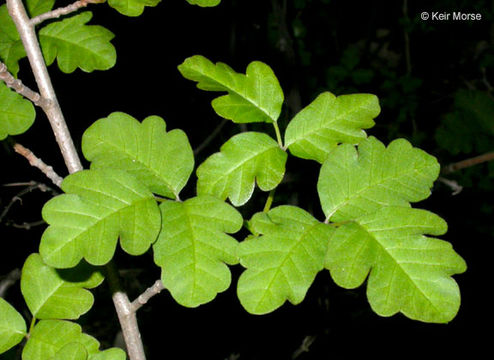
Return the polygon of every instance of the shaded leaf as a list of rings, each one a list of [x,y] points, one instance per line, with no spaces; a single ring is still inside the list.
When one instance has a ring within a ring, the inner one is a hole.
[[[9,135],[18,135],[24,133],[30,128],[34,121],[36,114],[33,104],[28,100],[10,89],[0,80],[0,140],[4,139]]]
[[[39,35],[40,42],[47,65],[51,65],[56,59],[60,70],[66,73],[72,73],[77,67],[86,72],[91,72],[95,70],[106,70],[114,66],[116,61],[116,51],[110,41],[115,36],[110,31],[101,26],[95,25],[85,25],[92,17],[92,12],[83,12],[79,14],[60,21],[51,23],[40,30]]]
[[[325,263],[337,285],[347,288],[354,288],[362,284],[368,276],[367,294],[370,305],[376,313],[382,316],[390,316],[400,311],[410,318],[427,322],[449,322],[456,314],[460,304],[460,295],[457,283],[449,276],[466,271],[465,261],[453,251],[450,243],[425,236],[423,234],[440,235],[446,232],[447,225],[440,217],[427,211],[405,207],[391,207],[387,206],[339,227],[334,233],[329,243]]]
[[[166,201],[160,205],[163,220],[160,235],[153,247],[155,263],[162,268],[162,282],[179,304],[189,307],[195,307],[210,301],[219,293],[227,289],[231,281],[231,274],[226,264],[237,264],[238,260],[236,253],[237,241],[227,234],[236,232],[241,229],[243,223],[241,215],[231,206],[211,196],[199,196],[182,202]]]
[[[494,111],[494,101],[487,92],[475,90],[458,90],[455,94],[454,110],[443,117],[441,124],[436,131],[435,138],[439,146],[452,154],[477,152],[481,153],[486,152],[491,150],[494,133],[494,118],[492,115]]]
[[[287,299],[293,304],[299,304],[304,298],[317,273],[324,268],[324,258],[328,241],[334,229],[328,225],[319,222],[308,213],[301,209],[293,206],[281,206],[271,210],[267,213],[257,213],[250,222],[251,227],[259,236],[249,238],[240,244],[238,252],[241,264],[248,269],[240,277],[238,283],[238,296],[244,308],[249,312],[255,314],[266,314],[280,307]]]
[[[59,271],[46,265],[42,260],[40,254],[31,254],[25,262],[22,272],[21,283],[21,291],[28,307],[35,318],[42,319],[77,319],[81,315],[85,313],[92,307],[94,300],[93,296],[87,289],[93,288],[97,286],[103,281],[103,277],[101,273],[95,269],[89,267],[83,263],[79,264],[76,268],[64,271]],[[76,280],[71,283],[67,278]]]
[[[193,152],[186,135],[183,131],[178,129],[166,132],[166,124],[163,119],[157,116],[146,117],[141,124],[134,118],[124,113],[116,112],[93,123],[84,133],[82,141],[82,148],[85,158],[92,162],[91,169],[103,169],[114,168],[124,170],[132,174],[152,191],[157,194],[175,199],[189,178],[194,166]]]
[[[198,82],[197,87],[202,90],[228,92],[228,94],[213,100],[212,105],[217,114],[236,123],[265,122],[271,123],[276,122],[280,114],[283,101],[283,93],[276,77],[269,66],[261,62],[256,61],[249,64],[246,71],[246,75],[235,72],[232,68],[221,62],[214,64],[203,56],[196,55],[185,60],[178,68],[181,73],[185,78]]]
[[[197,169],[198,182],[197,187],[198,194],[211,194],[224,200],[228,197],[235,206],[243,205],[249,200],[253,193],[256,181],[259,187],[264,191],[269,191],[276,187],[283,179],[287,155],[272,138],[265,134],[253,132],[245,132],[233,137],[222,146],[220,152],[212,155]]]
[[[415,202],[423,200],[430,195],[430,189],[439,173],[440,167],[436,159],[422,150],[415,148],[407,141],[403,139],[398,139],[390,143],[387,148],[378,140],[373,137],[369,137],[360,144],[357,151],[354,146],[347,144],[340,145],[332,151],[321,168],[318,184],[318,191],[323,210],[327,218],[336,222],[350,220],[365,214],[373,212],[386,205],[409,206],[409,202]]]
[[[285,134],[285,145],[293,155],[302,158],[315,160],[321,163],[327,158],[328,153],[340,143],[357,144],[366,138],[366,133],[361,129],[367,129],[375,125],[373,120],[380,112],[379,102],[376,96],[368,94],[359,94],[336,96],[328,92],[321,94],[310,104],[299,112],[288,124]]]
[[[146,6],[153,7],[159,4],[162,0],[108,0],[109,6],[115,9],[122,14],[128,16],[138,16],[142,14]]]
[[[0,354],[5,352],[14,346],[20,343],[26,334],[26,324],[20,313],[6,301],[0,297]]]
[[[26,7],[30,16],[33,17],[37,16],[50,11],[52,10],[55,3],[55,0],[26,0]]]
[[[119,236],[122,249],[132,255],[144,254],[156,239],[160,229],[160,213],[152,193],[131,175],[123,171],[113,169],[80,171],[69,176],[62,182],[62,189],[67,193],[54,198],[47,202],[43,209],[43,217],[50,226],[43,233],[40,246],[40,253],[46,264],[59,268],[74,267],[83,257],[92,265],[103,265],[112,259]]]

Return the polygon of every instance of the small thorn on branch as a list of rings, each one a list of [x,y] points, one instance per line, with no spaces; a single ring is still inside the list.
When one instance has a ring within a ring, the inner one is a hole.
[[[14,146],[14,150],[21,155],[27,159],[31,165],[37,168],[43,172],[54,184],[60,187],[63,180],[63,178],[58,175],[54,170],[52,166],[50,166],[45,163],[40,159],[33,154],[32,151],[26,148],[17,142]]]

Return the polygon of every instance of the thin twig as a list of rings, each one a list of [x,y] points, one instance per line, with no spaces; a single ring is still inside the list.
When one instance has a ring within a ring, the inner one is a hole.
[[[0,80],[4,81],[5,84],[10,88],[14,90],[18,93],[31,101],[36,105],[42,107],[49,105],[49,101],[41,96],[40,94],[32,90],[23,84],[21,80],[15,79],[13,75],[8,71],[7,67],[4,63],[0,61]]]
[[[56,9],[39,15],[35,17],[30,20],[31,25],[35,26],[46,20],[50,19],[59,18],[59,17],[76,11],[90,4],[95,4],[102,3],[106,0],[79,0],[67,6]]]
[[[161,280],[157,280],[154,284],[145,291],[136,299],[131,303],[131,307],[134,312],[135,312],[141,307],[147,303],[152,297],[158,294],[165,289],[165,288]]]
[[[403,0],[402,11],[403,16],[406,20],[405,25],[403,29],[403,32],[405,47],[406,72],[407,75],[410,75],[412,70],[411,60],[410,49],[410,41],[408,29],[409,18],[408,15],[408,2],[407,0]]]
[[[18,201],[22,204],[22,196],[33,191],[33,190],[37,189],[43,192],[51,192],[54,197],[59,193],[45,184],[36,182],[34,181],[30,181],[32,182],[3,184],[2,186],[26,186],[26,188],[22,190],[12,197],[10,201],[0,214],[0,224],[6,216],[12,206]]]
[[[449,179],[443,177],[439,177],[438,180],[446,185],[453,191],[452,194],[452,195],[456,195],[460,193],[463,189],[463,185],[462,187],[457,181]]]
[[[22,145],[17,142],[14,146],[14,150],[19,154],[26,158],[29,162],[31,166],[38,168],[41,171],[56,185],[60,188],[63,178],[58,175],[53,169],[53,167],[46,164],[39,158],[34,155],[31,150],[27,149]]]
[[[8,273],[0,282],[0,298],[4,298],[7,291],[7,290],[19,280],[21,275],[21,271],[20,270],[16,268]]]
[[[443,168],[441,172],[444,174],[449,174],[465,168],[471,167],[482,163],[494,160],[494,152],[488,152],[481,155],[471,158],[466,159],[455,163],[450,164]]]
[[[313,342],[315,341],[316,337],[317,336],[313,336],[309,335],[304,338],[302,343],[300,347],[292,354],[292,359],[296,359],[297,358],[305,352],[309,352],[310,349],[309,349]]]
[[[30,63],[41,96],[49,101],[49,105],[42,107],[49,120],[66,165],[70,173],[82,170],[82,166],[59,104],[47,70],[34,27],[31,23],[24,6],[22,0],[7,0],[7,6],[10,16],[15,24]]]
[[[222,129],[226,124],[229,120],[223,119],[221,123],[214,129],[198,147],[194,149],[194,155],[196,155],[200,153],[204,148],[210,144],[221,131]]]
[[[46,224],[47,223],[43,220],[37,220],[39,221],[27,222],[23,222],[22,224],[12,223],[7,223],[8,226],[11,226],[18,229],[30,230],[31,228]]]

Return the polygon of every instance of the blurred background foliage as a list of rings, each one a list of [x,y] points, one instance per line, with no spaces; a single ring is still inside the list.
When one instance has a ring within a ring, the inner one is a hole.
[[[282,130],[294,115],[323,91],[330,91],[337,95],[360,92],[374,93],[379,97],[382,110],[375,127],[367,132],[387,143],[396,137],[403,137],[437,157],[443,166],[494,151],[494,0],[368,0],[223,0],[218,8],[202,9],[178,0],[164,0],[156,9],[148,8],[140,18],[125,18],[103,4],[88,7],[96,13],[91,23],[104,25],[117,35],[114,41],[118,56],[117,66],[107,72],[62,74],[54,66],[50,69],[59,99],[78,147],[83,132],[92,122],[114,111],[124,111],[140,119],[152,114],[163,116],[169,128],[183,128],[188,135],[200,163],[233,135],[247,129],[272,130],[261,124],[239,126],[218,118],[210,107],[212,95],[197,90],[192,83],[180,77],[176,68],[186,57],[196,54],[227,63],[241,73],[252,60],[264,61],[273,68],[285,92],[286,104],[280,121]],[[193,310],[179,307],[165,294],[154,298],[138,316],[150,358],[163,358],[168,354],[179,354],[182,358],[231,359],[311,359],[334,358],[351,359],[363,354],[384,356],[389,346],[411,355],[451,355],[463,350],[487,350],[487,332],[481,326],[492,306],[484,294],[489,287],[488,276],[494,229],[493,214],[494,162],[483,163],[443,175],[445,181],[437,183],[430,199],[418,205],[440,214],[448,221],[450,229],[445,237],[466,260],[470,270],[457,278],[462,290],[463,304],[458,317],[449,325],[432,325],[413,322],[401,316],[385,319],[373,314],[366,301],[364,288],[349,291],[337,288],[326,273],[319,274],[303,305],[296,307],[289,305],[270,315],[259,317],[245,314],[236,299],[234,286],[212,303]],[[0,278],[23,262],[30,252],[36,251],[43,225],[38,226],[42,204],[53,195],[37,186],[15,198],[26,186],[0,186],[1,238]],[[315,187],[318,171],[317,163],[290,158],[285,181],[277,192],[274,204],[295,203],[322,218]],[[105,285],[96,289],[96,307],[80,320],[86,330],[108,345],[114,342],[117,323]],[[46,121],[40,113],[30,132],[15,138],[63,175],[64,167]],[[131,296],[136,296],[159,276],[158,268],[150,266],[153,257],[149,254],[138,259],[122,255],[117,260]],[[0,174],[1,184],[32,181],[46,183],[46,179],[12,151],[8,141],[3,141],[0,153],[3,165]],[[419,15],[425,11],[481,13],[481,21],[423,21]],[[260,193],[241,210],[247,218],[262,208],[266,194]],[[24,305],[15,285],[7,293],[20,310]],[[24,59],[19,76],[28,85],[34,84]],[[446,183],[453,181],[464,188],[457,196]],[[193,178],[183,197],[193,194],[195,183]],[[5,244],[13,244],[16,249],[7,251]]]

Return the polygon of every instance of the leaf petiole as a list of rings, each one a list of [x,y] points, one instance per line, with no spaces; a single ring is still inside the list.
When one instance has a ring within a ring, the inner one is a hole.
[[[279,127],[278,128],[277,122],[273,122],[273,125],[275,130],[277,141],[281,149],[285,150],[285,148],[282,141],[281,134]]]
[[[263,210],[265,213],[269,211],[272,205],[276,189],[276,188],[270,191],[264,207]]]

